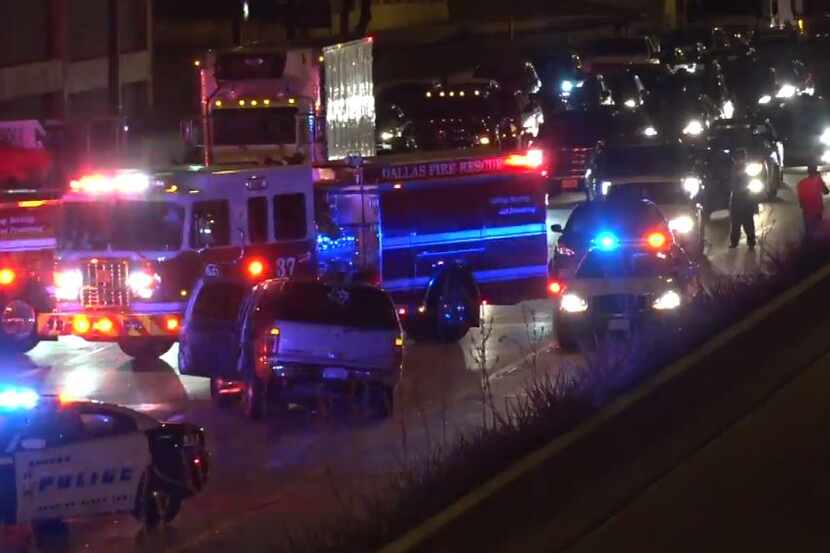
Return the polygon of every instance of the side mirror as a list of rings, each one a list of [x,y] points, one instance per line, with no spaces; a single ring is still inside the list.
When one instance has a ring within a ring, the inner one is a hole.
[[[22,440],[20,444],[22,449],[27,450],[43,450],[46,446],[46,440],[39,438],[28,438]]]
[[[564,232],[564,230],[561,224],[557,223],[550,226],[552,232],[560,234]]]

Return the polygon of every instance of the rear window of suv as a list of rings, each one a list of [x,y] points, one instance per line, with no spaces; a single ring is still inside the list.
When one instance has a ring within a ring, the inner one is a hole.
[[[383,330],[397,329],[398,325],[394,306],[390,299],[382,290],[366,287],[340,287],[316,283],[287,283],[283,289],[277,288],[267,293],[258,309],[260,316],[284,321],[343,326],[365,329]]]

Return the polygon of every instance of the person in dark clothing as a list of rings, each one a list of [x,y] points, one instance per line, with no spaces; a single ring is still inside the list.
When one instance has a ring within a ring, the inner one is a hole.
[[[730,220],[731,224],[730,243],[730,248],[736,248],[740,240],[741,230],[746,234],[747,245],[751,251],[755,248],[756,240],[754,216],[757,212],[757,202],[748,188],[742,176],[734,177],[730,201]],[[738,167],[743,167],[743,163],[739,161],[736,165]],[[745,164],[745,155],[743,161]]]

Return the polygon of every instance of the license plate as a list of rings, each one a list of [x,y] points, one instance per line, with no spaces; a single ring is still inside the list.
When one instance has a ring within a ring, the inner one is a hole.
[[[608,329],[612,331],[624,331],[626,332],[630,330],[630,324],[629,320],[625,319],[611,319],[608,324]]]
[[[333,367],[324,368],[323,373],[323,379],[330,380],[347,380],[348,376],[348,372],[345,368]]]
[[[574,189],[578,187],[578,179],[574,179],[572,178],[570,179],[563,179],[562,182],[562,188],[565,189]]]

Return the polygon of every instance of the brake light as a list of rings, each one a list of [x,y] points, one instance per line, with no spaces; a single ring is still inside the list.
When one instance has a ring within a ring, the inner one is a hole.
[[[664,247],[667,242],[667,238],[665,234],[661,232],[657,231],[658,232],[652,232],[647,235],[646,240],[648,246],[654,249],[660,249]]]
[[[84,315],[76,315],[73,319],[72,325],[73,331],[77,334],[83,334],[88,333],[91,327],[91,323],[88,317]]]
[[[548,285],[548,290],[551,295],[558,296],[564,291],[565,287],[564,283],[557,280],[551,280]]]
[[[514,167],[532,169],[537,169],[542,166],[544,159],[544,155],[542,150],[532,149],[523,154],[512,154],[506,157],[504,163],[510,167]]]
[[[7,268],[3,268],[5,269],[0,269],[0,285],[5,286],[11,285],[16,279],[16,274],[14,270]]]
[[[252,277],[257,278],[263,275],[265,268],[265,264],[260,260],[256,259],[249,262],[247,268],[248,274]]]

